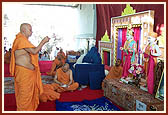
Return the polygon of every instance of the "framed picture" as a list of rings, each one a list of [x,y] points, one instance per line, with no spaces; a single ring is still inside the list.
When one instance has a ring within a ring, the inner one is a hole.
[[[164,99],[164,72],[162,72],[162,76],[161,76],[159,84],[157,90],[155,97],[156,98],[163,101]]]

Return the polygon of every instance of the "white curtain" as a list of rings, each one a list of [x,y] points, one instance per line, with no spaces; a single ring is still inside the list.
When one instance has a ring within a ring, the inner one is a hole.
[[[36,46],[40,43],[41,39],[47,36],[51,37],[51,39],[49,43],[43,47],[43,50],[48,49],[50,49],[51,56],[49,57],[53,57],[54,53],[53,54],[52,48],[54,51],[55,47],[62,47],[64,52],[68,50],[74,50],[76,51],[81,50],[85,50],[86,52],[87,46],[87,40],[85,39],[77,39],[76,36],[80,34],[92,34],[92,37],[96,38],[96,9],[95,4],[82,4],[81,7],[74,8],[70,7],[53,6],[35,5],[24,5],[27,4],[31,4],[27,2],[26,3],[14,2],[3,2],[2,5],[2,12],[3,26],[2,24],[3,32],[3,38],[6,37],[9,45],[8,45],[7,49],[11,47],[16,34],[20,31],[20,24],[23,23],[30,23],[32,26],[33,35],[29,38],[32,43]],[[59,39],[59,38],[62,40],[56,41],[55,42],[54,36]],[[7,19],[3,17],[8,17],[8,19]]]
[[[33,33],[30,39],[35,46],[37,46],[43,37],[47,36],[52,37],[54,33],[57,38],[61,38],[61,39],[58,44],[56,41],[57,47],[61,47],[65,50],[69,49],[70,50],[74,50],[75,46],[75,40],[74,36],[76,35],[77,25],[77,8],[66,7],[54,6],[50,6],[30,5],[24,5],[24,3],[20,3],[15,2],[17,3],[3,3],[2,6],[2,12],[3,16],[7,14],[8,20],[3,20],[6,24],[7,25],[3,25],[3,37],[6,37],[8,41],[12,44],[16,34],[19,32],[21,22],[22,23],[30,23],[32,26]],[[53,38],[50,42],[52,43],[54,39]]]

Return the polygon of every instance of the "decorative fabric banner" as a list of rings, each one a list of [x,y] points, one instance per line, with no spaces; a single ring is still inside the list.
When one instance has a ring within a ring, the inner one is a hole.
[[[141,51],[142,50],[140,46],[141,46],[141,26],[139,29],[140,33],[139,31],[139,46],[138,51]],[[140,60],[142,60],[142,57],[140,57],[140,53],[138,53],[138,64],[140,64]]]
[[[59,102],[57,99],[56,102],[56,111],[120,111],[120,109],[113,104],[107,99],[104,97],[100,97],[102,98],[98,98],[94,100],[86,100],[79,102]]]
[[[127,39],[126,36],[127,32],[127,28],[123,28],[122,31],[122,47],[124,47],[124,44]],[[124,60],[123,57],[123,50],[121,54],[122,66],[124,61],[122,60]]]
[[[139,27],[134,27],[134,40],[135,40],[137,44],[137,48],[138,60],[138,64],[140,64],[140,57],[139,52],[141,48],[140,48],[141,34],[141,28]]]
[[[122,47],[122,29],[118,29],[118,39],[117,52],[117,59],[121,59],[122,61],[121,56],[122,58],[121,54],[122,50],[121,52],[120,47]]]

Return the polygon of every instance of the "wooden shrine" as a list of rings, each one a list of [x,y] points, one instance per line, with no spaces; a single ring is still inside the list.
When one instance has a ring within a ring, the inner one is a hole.
[[[147,40],[147,36],[149,32],[153,31],[154,19],[154,11],[152,10],[150,10],[142,12],[135,13],[135,11],[128,3],[127,6],[124,10],[124,12],[122,12],[122,16],[114,17],[111,18],[111,33],[110,38],[107,34],[107,31],[106,31],[104,36],[101,39],[101,41],[99,41],[99,52],[101,55],[103,65],[104,63],[104,57],[103,52],[105,51],[110,52],[110,66],[111,66],[116,63],[115,62],[117,58],[117,48],[121,46],[118,46],[118,37],[119,29],[127,28],[129,23],[130,24],[131,24],[133,28],[135,27],[139,27],[141,31],[140,32],[140,38],[141,38],[139,42],[141,43],[139,47],[141,48],[139,49],[144,49],[148,41]],[[139,64],[143,64],[143,59],[142,55],[139,55]]]

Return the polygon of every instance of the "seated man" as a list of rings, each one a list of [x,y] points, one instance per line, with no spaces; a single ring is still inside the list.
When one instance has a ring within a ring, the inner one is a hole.
[[[4,63],[9,64],[10,63],[11,53],[11,49],[10,47],[9,51],[6,52],[4,56]]]
[[[105,78],[107,81],[107,79],[120,78],[122,77],[123,67],[121,65],[121,60],[119,59],[117,59],[115,66],[111,67],[111,68],[109,72]],[[104,86],[104,82],[102,82],[102,89]]]
[[[47,75],[51,76],[55,76],[56,72],[56,68],[57,69],[61,67],[65,64],[65,60],[60,57],[62,56],[58,54],[54,61],[53,61],[51,69],[48,73],[47,71]]]
[[[73,78],[72,71],[73,70],[69,69],[69,64],[67,63],[65,63],[64,66],[60,67],[62,68],[57,69],[56,74],[54,80],[59,86],[58,85],[57,92],[71,91],[76,90],[79,86],[80,85],[76,82],[74,82]]]

